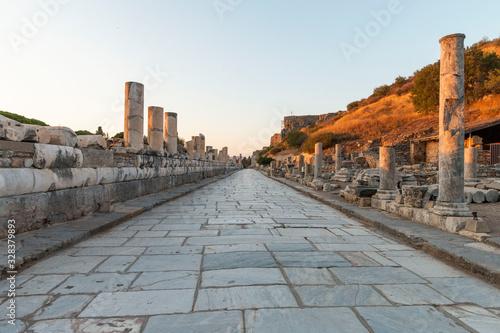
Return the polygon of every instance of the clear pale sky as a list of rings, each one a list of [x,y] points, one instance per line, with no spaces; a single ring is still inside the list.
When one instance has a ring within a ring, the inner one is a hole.
[[[392,83],[398,75],[410,76],[418,69],[439,59],[439,38],[452,33],[466,33],[466,45],[471,45],[484,37],[495,38],[500,36],[499,0],[483,1],[448,0],[444,1],[268,0],[68,0],[14,1],[0,0],[0,109],[40,119],[50,124],[94,131],[100,126],[111,135],[123,130],[123,94],[126,81],[142,82],[146,85],[145,106],[163,106],[167,112],[178,112],[179,136],[187,139],[203,132],[209,145],[219,149],[228,145],[230,155],[250,155],[252,151],[268,144],[271,134],[279,132],[283,115],[319,114],[345,110],[347,103],[369,96],[375,87]]]

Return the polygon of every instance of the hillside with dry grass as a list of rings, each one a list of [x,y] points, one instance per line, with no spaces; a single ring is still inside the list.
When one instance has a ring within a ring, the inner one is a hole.
[[[310,138],[328,134],[343,138],[344,146],[348,152],[353,152],[365,150],[373,144],[393,145],[402,142],[406,142],[410,139],[437,134],[438,128],[438,113],[427,113],[417,112],[412,101],[412,88],[415,82],[415,76],[408,78],[397,78],[394,84],[382,86],[374,90],[374,94],[365,99],[351,103],[346,111],[334,118],[301,130]],[[489,94],[466,106],[466,123],[493,118],[500,116],[500,94]],[[500,56],[500,38],[492,41],[482,41],[474,45],[486,53],[495,53]],[[270,152],[277,154],[292,153],[285,142],[277,147],[271,147]],[[328,148],[333,145],[335,138],[333,138],[331,146],[327,144],[326,153],[330,152]],[[302,150],[307,152],[303,145]]]

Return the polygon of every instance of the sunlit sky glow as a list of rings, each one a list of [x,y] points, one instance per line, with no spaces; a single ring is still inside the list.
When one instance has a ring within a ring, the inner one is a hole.
[[[269,144],[269,137],[280,130],[280,121],[283,115],[318,114],[343,110],[349,102],[366,97],[378,86],[392,83],[397,75],[410,76],[417,69],[437,60],[439,56],[439,38],[452,33],[467,34],[466,45],[471,45],[486,36],[493,38],[500,36],[499,1],[443,1],[269,0],[159,0],[155,1],[107,0],[52,0],[28,1],[0,0],[0,44],[2,60],[0,64],[0,109],[43,120],[51,125],[64,125],[76,130],[86,129],[94,132],[100,126],[111,135],[123,130],[123,95],[126,80],[145,83],[145,113],[148,106],[163,106],[167,112],[178,112],[179,136],[187,139],[202,132],[206,137],[208,145],[218,149],[228,145],[230,155],[242,153],[248,156],[254,150]],[[357,47],[357,51],[346,57],[341,45]],[[357,38],[357,31],[368,29],[368,41]]]

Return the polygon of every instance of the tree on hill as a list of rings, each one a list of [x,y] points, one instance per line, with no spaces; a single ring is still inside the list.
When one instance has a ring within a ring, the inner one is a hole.
[[[291,148],[292,147],[299,148],[307,138],[307,134],[297,129],[292,129],[292,130],[288,132],[285,138]]]
[[[23,124],[28,124],[44,126],[49,126],[48,124],[42,121],[32,118],[28,118],[21,115],[9,112],[4,111],[0,111],[0,115],[4,116],[8,118],[19,122]]]
[[[116,133],[112,138],[119,138],[123,139],[124,137],[124,132],[118,132],[120,133]]]
[[[260,165],[268,165],[274,160],[270,157],[266,157],[262,156],[258,158],[257,163]]]
[[[485,53],[476,46],[472,46],[465,51],[465,57],[464,61],[465,69],[465,75],[464,79],[465,89],[465,103],[469,105],[487,95],[500,91],[500,59],[496,53]],[[415,73],[415,78],[413,87],[411,91],[411,98],[416,111],[420,113],[433,113],[438,111],[439,105],[439,91],[440,61],[424,67]]]

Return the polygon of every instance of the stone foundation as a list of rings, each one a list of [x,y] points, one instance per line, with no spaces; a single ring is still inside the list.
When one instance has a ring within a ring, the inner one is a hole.
[[[109,210],[110,203],[120,202],[163,191],[167,189],[240,169],[241,166],[218,161],[192,160],[185,157],[163,153],[154,155],[122,153],[85,148],[77,155],[79,162],[77,163],[73,153],[79,149],[69,152],[56,149],[63,146],[43,145],[54,149],[44,149],[45,155],[39,154],[37,159],[36,149],[31,150],[26,145],[40,145],[27,143],[19,147],[26,153],[25,158],[41,161],[28,168],[0,168],[0,237],[6,237],[7,219],[16,219],[16,231],[20,233],[44,227],[56,223],[75,219],[97,211]],[[14,156],[20,152],[9,143],[10,150],[4,150],[0,147],[2,153]]]

